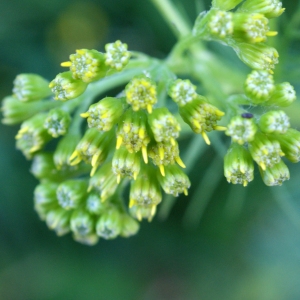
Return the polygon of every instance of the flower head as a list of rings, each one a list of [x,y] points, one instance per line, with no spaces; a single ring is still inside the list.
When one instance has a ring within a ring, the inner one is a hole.
[[[175,103],[176,102],[179,106],[183,106],[195,99],[197,96],[196,90],[196,86],[191,83],[188,79],[184,80],[180,79],[176,79],[170,86],[168,91],[169,95]]]
[[[265,133],[277,133],[282,134],[286,133],[286,132],[290,126],[289,118],[285,112],[283,111],[269,111],[261,116],[259,122],[259,126],[261,130]]]
[[[55,231],[58,236],[61,236],[66,234],[70,231],[70,227],[69,223],[71,215],[71,211],[67,211],[60,207],[53,209],[48,212],[46,218],[46,223],[49,228],[50,229]]]
[[[275,85],[275,88],[273,92],[268,100],[264,105],[272,105],[277,106],[286,107],[292,104],[296,99],[296,93],[293,86],[289,83],[285,82],[280,84]]]
[[[116,71],[121,71],[127,64],[129,62],[130,56],[131,56],[129,51],[127,51],[128,47],[127,44],[123,43],[119,40],[118,40],[114,43],[110,43],[105,45],[105,51],[106,49],[105,58],[105,64],[112,68],[118,70]]]
[[[264,170],[260,167],[260,173],[262,178],[264,182],[267,186],[278,186],[282,185],[283,182],[290,179],[290,175],[288,167],[282,162],[284,161],[280,161],[280,162],[271,167]]]
[[[52,137],[56,138],[59,136],[64,135],[67,133],[69,126],[71,122],[71,118],[70,114],[66,111],[62,109],[58,108],[56,108],[49,111],[44,122],[44,127]]]

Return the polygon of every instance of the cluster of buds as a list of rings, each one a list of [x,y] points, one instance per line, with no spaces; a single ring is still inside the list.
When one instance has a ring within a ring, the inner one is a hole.
[[[278,62],[279,55],[275,48],[269,46],[264,43],[268,38],[277,35],[277,31],[271,31],[269,25],[269,19],[279,17],[284,11],[281,1],[275,0],[247,0],[243,2],[243,0],[213,0],[211,9],[207,12],[200,14],[196,20],[193,30],[193,35],[209,40],[216,40],[233,48],[241,60],[246,64],[253,69],[262,70],[266,70],[272,73],[275,66]],[[235,11],[230,10],[235,9]]]

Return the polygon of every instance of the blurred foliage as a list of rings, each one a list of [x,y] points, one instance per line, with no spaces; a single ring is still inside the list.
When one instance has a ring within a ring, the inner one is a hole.
[[[18,128],[1,126],[0,143],[0,179],[1,183],[0,198],[0,299],[150,299],[224,299],[275,300],[300,298],[299,276],[300,268],[300,216],[299,165],[290,166],[291,180],[282,187],[267,188],[258,179],[246,188],[228,185],[223,175],[222,166],[219,157],[223,155],[216,140],[211,143],[217,146],[198,150],[199,160],[191,175],[193,187],[189,198],[178,198],[168,219],[162,223],[158,217],[149,224],[143,221],[140,233],[133,238],[110,241],[100,241],[99,245],[91,248],[73,242],[70,236],[59,238],[40,221],[33,209],[32,193],[37,181],[27,173],[30,165],[15,148],[13,138]],[[21,72],[38,73],[49,79],[62,70],[58,64],[77,48],[95,48],[101,51],[106,43],[119,39],[129,44],[129,48],[162,58],[166,56],[176,39],[149,1],[127,0],[72,1],[68,0],[1,0],[0,5],[0,97],[10,94],[14,77]],[[290,81],[300,94],[300,43],[300,1],[285,0],[284,5],[287,9],[276,26],[281,33],[275,41],[281,55],[280,80]],[[194,19],[199,11],[209,7],[209,1],[194,0],[174,1],[177,6],[185,10],[187,18]],[[231,64],[240,64],[231,51],[212,43],[208,46],[215,52],[222,53]],[[300,128],[299,100],[289,111],[294,127]]]

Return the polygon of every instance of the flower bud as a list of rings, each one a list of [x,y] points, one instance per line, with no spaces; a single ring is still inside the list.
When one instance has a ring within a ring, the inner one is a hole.
[[[126,105],[125,98],[119,98],[107,97],[96,103],[91,105],[86,113],[81,114],[82,117],[87,118],[88,126],[91,128],[95,128],[100,131],[108,131],[118,122],[119,118],[123,115],[124,111]]]
[[[116,71],[121,71],[127,64],[129,62],[130,56],[131,56],[129,51],[127,51],[128,47],[127,44],[123,43],[119,40],[117,40],[117,41],[113,43],[109,43],[105,45],[105,51],[106,49],[105,58],[105,64],[109,66],[109,67],[118,70]]]
[[[78,234],[73,234],[73,238],[75,241],[85,245],[92,246],[97,244],[99,240],[99,238],[95,233],[91,233],[83,236]]]
[[[273,79],[273,77],[269,72],[261,70],[257,71],[253,71],[248,75],[244,85],[245,92],[246,96],[250,98],[251,99],[251,103],[256,104],[258,104],[265,103],[271,95],[275,87]]]
[[[21,150],[27,159],[32,158],[33,153],[43,148],[44,146],[51,138],[47,131],[43,126],[46,114],[42,113],[39,113],[22,123],[21,127],[16,136],[16,147]]]
[[[189,189],[191,184],[189,179],[187,175],[176,165],[169,165],[165,167],[165,176],[163,176],[158,172],[157,171],[157,175],[159,182],[165,193],[170,194],[177,197],[180,193],[184,193],[187,197],[188,193],[188,189]]]
[[[261,116],[259,122],[259,126],[262,132],[267,133],[277,133],[282,134],[286,133],[286,132],[290,126],[289,118],[285,112],[283,111],[269,111]]]
[[[125,177],[136,179],[140,171],[140,162],[141,158],[139,153],[129,153],[125,147],[121,147],[115,151],[112,161],[112,171],[117,177],[117,182],[120,183],[121,177]]]
[[[285,8],[282,8],[282,4],[281,1],[277,0],[246,0],[239,9],[239,10],[248,12],[253,13],[259,13],[263,14],[268,18],[273,18],[278,17],[284,12]]]
[[[107,202],[104,203],[98,195],[94,193],[90,193],[87,198],[86,201],[86,208],[89,213],[96,215],[100,215],[104,213],[108,208]]]
[[[236,7],[239,3],[243,1],[244,0],[213,0],[212,3],[213,8],[216,8],[221,10],[226,11],[230,10]]]
[[[224,175],[229,183],[238,184],[243,184],[243,186],[247,186],[249,182],[253,181],[254,175],[254,166],[252,158],[250,154],[244,147],[239,145],[235,143],[232,143],[226,154],[224,158]]]
[[[66,210],[70,210],[76,208],[80,207],[79,206],[84,200],[86,196],[87,187],[87,183],[83,180],[67,180],[60,184],[57,189],[56,193],[58,201],[61,207],[65,209]]]
[[[70,114],[62,109],[58,108],[56,108],[49,111],[44,123],[44,127],[52,137],[56,138],[59,136],[64,135],[67,133],[69,126],[71,122],[71,118]]]
[[[23,102],[29,102],[33,101],[40,100],[51,95],[51,91],[48,86],[49,82],[42,77],[36,74],[19,74],[14,81],[13,93],[15,97],[19,100]]]
[[[96,231],[98,236],[103,238],[106,239],[113,239],[117,237],[120,233],[122,228],[122,222],[121,215],[118,209],[116,208],[111,208],[101,215],[97,222],[96,227]]]
[[[149,124],[155,139],[158,142],[169,142],[174,143],[175,139],[179,137],[179,135],[181,128],[179,123],[175,117],[171,114],[167,108],[158,108],[153,111],[153,112],[148,118],[148,122]]]
[[[142,221],[142,219],[146,219],[150,222],[151,222],[156,213],[157,207],[156,205],[133,205],[129,210],[131,215],[135,218],[140,221]]]
[[[123,144],[130,153],[142,151],[143,158],[146,164],[148,162],[147,155],[147,146],[150,141],[149,133],[148,135],[147,117],[146,113],[142,111],[134,112],[130,109],[128,109],[118,124],[118,128],[116,133],[117,139],[116,149],[119,149]]]
[[[176,102],[179,106],[183,106],[190,102],[196,98],[197,98],[196,87],[196,86],[191,83],[188,79],[184,80],[180,79],[177,79],[170,85],[168,93],[174,102]]]
[[[84,236],[89,234],[93,232],[94,228],[94,219],[90,214],[90,213],[83,209],[78,209],[74,210],[71,216],[70,222],[70,226],[73,233],[76,235],[80,236]]]
[[[260,168],[260,173],[262,178],[264,182],[267,186],[278,186],[282,185],[283,182],[290,179],[290,175],[288,167],[285,165],[283,161],[278,162],[280,163],[274,165],[273,167],[268,168],[267,167],[265,171]]]
[[[76,50],[76,53],[70,55],[70,61],[64,62],[60,65],[64,67],[69,67],[73,78],[82,82],[89,83],[105,77],[107,72],[109,68],[105,64],[105,56],[104,54],[93,49],[92,50],[83,49]]]
[[[286,107],[292,104],[296,99],[296,93],[293,87],[290,83],[286,82],[283,83],[275,85],[275,88],[273,92],[268,100],[264,105],[273,105],[275,106]]]
[[[131,105],[133,110],[136,111],[143,109],[146,109],[150,114],[152,111],[152,107],[157,101],[157,97],[156,84],[149,78],[144,75],[134,77],[126,86],[125,91],[127,103]]]
[[[190,126],[193,131],[202,135],[206,143],[209,145],[210,143],[209,139],[206,133],[214,130],[226,130],[226,127],[218,126],[217,123],[225,113],[221,111],[216,107],[208,103],[204,97],[199,96],[191,102],[182,107],[179,108],[179,112],[184,121]]]
[[[260,167],[264,170],[268,167],[272,167],[276,164],[280,162],[281,158],[284,154],[280,147],[280,144],[276,141],[271,141],[267,136],[260,132],[257,132],[254,141],[250,142],[249,145],[249,150],[253,159],[255,160]]]
[[[55,79],[50,82],[49,86],[54,94],[54,99],[56,100],[65,101],[76,98],[77,97],[81,95],[86,89],[88,84],[80,80],[72,78],[72,72],[68,71],[68,72],[59,73],[55,78]]]
[[[122,226],[120,234],[122,237],[126,237],[126,238],[134,235],[138,232],[139,228],[140,227],[138,222],[127,214],[122,214],[121,216],[121,220]]]
[[[58,236],[61,236],[66,234],[70,231],[70,227],[69,224],[70,220],[71,212],[67,211],[62,208],[59,208],[51,210],[47,213],[46,219],[46,223],[49,228],[50,229],[55,231]]]
[[[256,126],[254,121],[251,117],[251,119],[244,118],[240,116],[233,116],[235,117],[231,118],[230,122],[227,126],[227,129],[225,133],[226,135],[231,136],[233,142],[243,145],[244,143],[253,141],[255,135],[257,130],[257,126]]]

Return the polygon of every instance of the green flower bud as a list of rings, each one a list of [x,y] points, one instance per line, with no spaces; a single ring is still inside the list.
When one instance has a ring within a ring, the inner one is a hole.
[[[175,102],[180,106],[183,106],[190,102],[196,98],[197,98],[196,87],[196,86],[191,83],[187,78],[187,80],[177,79],[170,85],[168,93],[169,95],[173,100]]]
[[[263,43],[257,43],[253,44],[247,43],[236,43],[233,47],[241,61],[242,61],[252,69],[269,71],[272,75],[273,73],[272,69],[274,69],[276,64],[278,63],[278,59],[279,55],[276,49],[267,45]]]
[[[226,129],[225,133],[227,136],[231,136],[233,142],[243,145],[244,143],[253,141],[255,135],[257,130],[257,127],[253,119],[250,119],[244,118],[240,116],[236,116],[232,118],[231,118],[230,122],[227,126],[227,131]]]
[[[165,176],[163,176],[158,172],[157,176],[160,184],[163,189],[167,194],[171,194],[177,197],[180,193],[184,193],[187,197],[188,193],[188,187],[189,189],[191,184],[187,175],[176,165],[169,165],[165,167]]]
[[[55,150],[53,157],[54,162],[57,169],[67,170],[72,169],[76,169],[76,167],[74,166],[70,167],[70,158],[80,140],[80,134],[74,134],[70,133],[70,134],[65,135],[59,142]]]
[[[82,81],[83,80],[74,79],[72,76],[72,72],[68,71],[68,72],[59,73],[55,78],[55,79],[50,82],[49,86],[54,94],[54,99],[56,100],[65,101],[76,98],[77,97],[84,93],[86,89],[88,84]]]
[[[176,163],[183,168],[185,168],[185,166],[179,155],[179,151],[178,142],[177,144],[176,140],[174,144],[168,143],[157,143],[153,142],[149,147],[149,156],[152,160],[154,165],[158,166],[163,177],[164,175],[165,177],[165,172],[164,167],[168,165],[171,165]]]
[[[41,220],[45,220],[46,216],[49,211],[59,207],[56,196],[56,190],[58,186],[58,184],[51,182],[45,182],[41,184],[40,184],[35,188],[34,193],[34,208],[38,214]]]
[[[46,219],[46,223],[49,228],[50,229],[55,231],[58,236],[61,236],[66,234],[70,231],[70,227],[69,225],[71,213],[72,212],[66,211],[62,208],[58,208],[56,209],[50,210],[47,214]]]
[[[60,184],[57,189],[56,193],[58,201],[61,207],[65,209],[66,210],[70,210],[79,207],[79,206],[84,200],[86,196],[87,187],[87,183],[83,180],[67,180]]]
[[[122,237],[126,237],[126,238],[134,235],[138,232],[139,228],[140,227],[138,222],[128,215],[126,214],[122,214],[121,217],[122,226],[120,234]]]
[[[213,8],[216,8],[221,10],[226,11],[230,10],[234,8],[240,3],[244,0],[213,0],[212,3]]]
[[[20,123],[28,119],[41,111],[45,108],[52,102],[48,101],[47,100],[47,104],[45,101],[37,101],[29,103],[24,103],[12,96],[8,96],[3,99],[2,104],[1,110],[4,117],[2,120],[2,123],[8,125],[12,125]]]
[[[111,208],[101,215],[98,221],[97,220],[96,229],[97,235],[105,239],[113,239],[117,237],[121,232],[122,228],[122,220],[120,212],[115,208]]]
[[[85,245],[92,246],[97,244],[99,240],[99,237],[94,233],[90,233],[92,234],[84,235],[84,236],[76,234],[73,234],[73,239],[78,242]]]
[[[109,68],[105,64],[105,55],[97,50],[79,49],[81,50],[76,50],[76,53],[70,55],[70,61],[64,62],[60,66],[66,67],[70,67],[70,70],[74,79],[79,80],[83,82],[88,83],[95,81],[106,76],[106,74]]]
[[[117,182],[120,183],[121,178],[125,177],[132,178],[133,178],[135,181],[140,171],[140,162],[141,158],[139,153],[129,153],[125,147],[121,147],[115,151],[112,161],[112,171],[117,177]]]
[[[275,89],[268,100],[264,105],[272,105],[277,106],[286,107],[292,104],[296,99],[296,93],[293,87],[290,83],[286,82],[283,83],[275,85]]]
[[[51,139],[51,137],[43,126],[46,114],[40,113],[22,123],[21,127],[16,136],[16,147],[21,150],[27,159],[32,158],[33,153],[43,148],[46,143]]]
[[[99,215],[103,214],[108,208],[108,205],[102,201],[101,202],[101,198],[97,195],[98,194],[92,193],[90,194],[89,194],[86,200],[86,208],[88,212],[92,214]]]
[[[246,0],[239,9],[239,10],[254,13],[259,13],[263,14],[268,18],[274,18],[279,16],[284,12],[285,8],[282,8],[282,4],[281,1],[277,0]]]
[[[269,72],[261,70],[257,71],[253,71],[248,75],[244,85],[245,91],[246,96],[250,98],[252,103],[255,104],[260,104],[265,102],[271,95],[275,87],[273,79],[273,77]]]
[[[67,133],[69,126],[71,122],[71,118],[70,114],[62,109],[58,108],[56,108],[49,111],[47,116],[44,122],[44,127],[52,137],[56,138],[59,136],[64,135]]]
[[[147,145],[149,144],[150,140],[147,127],[147,117],[146,113],[142,111],[134,112],[130,109],[128,109],[119,123],[116,135],[117,135],[117,140],[116,149],[119,149],[123,144],[130,153],[142,151],[143,158],[146,164],[148,162],[147,155]]]
[[[266,168],[266,170],[262,170],[260,167],[260,173],[262,178],[264,182],[267,186],[278,186],[282,185],[283,182],[290,179],[290,175],[288,167],[282,162],[284,161],[280,161],[279,163],[270,168]]]
[[[234,33],[233,37],[238,40],[253,43],[257,43],[264,42],[268,36],[273,36],[277,35],[277,31],[270,31],[268,24],[269,22],[267,18],[262,14],[257,13],[253,14],[245,13],[234,13],[233,15],[234,29]]]
[[[252,158],[250,154],[244,147],[234,143],[232,143],[226,154],[224,158],[224,175],[229,183],[238,184],[243,184],[243,186],[247,186],[249,182],[253,181],[254,175],[254,166]]]
[[[135,205],[152,206],[156,206],[162,201],[162,196],[158,180],[156,176],[156,171],[153,167],[144,166],[136,180],[131,182],[129,208]]]
[[[119,118],[123,115],[124,111],[126,105],[125,98],[106,97],[97,103],[91,105],[86,113],[81,114],[82,117],[87,118],[88,126],[91,128],[95,128],[100,131],[108,131],[118,122]]]
[[[259,126],[261,130],[265,133],[278,133],[282,134],[286,133],[286,132],[290,126],[289,118],[285,112],[283,111],[269,111],[261,116],[259,122]]]
[[[193,30],[193,36],[199,36],[197,35],[203,36],[207,39],[212,39],[223,40],[227,37],[231,36],[233,32],[233,13],[212,8],[209,12],[205,13],[200,13],[195,22]]]
[[[284,154],[280,147],[280,143],[276,141],[272,141],[265,135],[263,133],[257,132],[254,141],[250,142],[249,145],[249,150],[253,159],[255,160],[260,167],[264,170],[268,167],[272,167],[276,164],[280,162],[281,158]]]
[[[118,70],[116,71],[121,71],[128,63],[131,55],[129,51],[127,51],[128,47],[127,44],[123,43],[119,40],[118,40],[114,43],[109,43],[105,45],[105,51],[106,49],[105,58],[105,64],[112,68]]]
[[[272,141],[275,140],[279,142],[281,148],[284,153],[286,158],[291,161],[291,162],[296,163],[300,161],[300,132],[294,129],[289,128],[285,134],[275,134],[269,135],[269,137]]]
[[[125,91],[127,103],[131,105],[133,110],[136,111],[143,109],[146,109],[150,114],[152,111],[152,107],[157,101],[157,97],[156,84],[149,78],[144,75],[134,77],[126,86]]]
[[[112,166],[111,162],[106,162],[108,163],[103,164],[95,174],[90,178],[89,183],[89,191],[93,189],[100,194],[102,202],[113,195],[115,192],[118,186],[117,179],[115,175],[112,171]]]
[[[190,126],[193,131],[202,135],[206,143],[209,145],[210,143],[209,139],[206,133],[214,130],[226,130],[226,127],[218,126],[217,123],[225,113],[221,111],[216,107],[208,103],[204,97],[199,96],[189,103],[184,106],[179,108],[179,112],[184,121]]]
[[[142,219],[148,219],[149,222],[151,222],[156,213],[157,207],[156,205],[134,205],[129,209],[130,213],[132,216],[140,221],[142,221]]]
[[[36,74],[19,74],[14,81],[13,93],[15,97],[19,100],[23,102],[29,102],[33,101],[40,100],[51,95],[51,91],[48,86],[49,82],[42,77]]]
[[[70,222],[70,226],[73,233],[78,236],[84,236],[92,233],[94,229],[95,225],[94,223],[94,219],[90,214],[90,213],[85,210],[81,209],[77,209],[75,210],[74,210],[71,216]]]
[[[169,142],[174,143],[175,139],[179,137],[179,133],[181,129],[180,125],[176,118],[171,114],[167,108],[158,108],[154,110],[152,114],[148,116],[148,122],[149,124],[155,139],[158,142]]]

